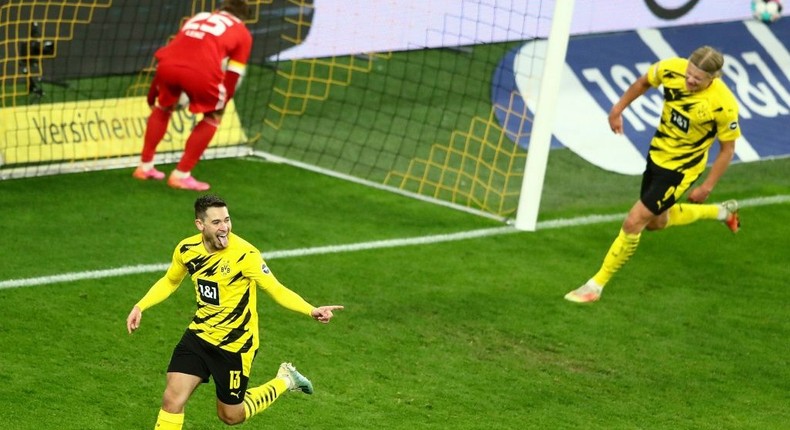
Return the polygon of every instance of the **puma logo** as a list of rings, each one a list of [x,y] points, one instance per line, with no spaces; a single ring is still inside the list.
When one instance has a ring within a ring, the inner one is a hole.
[[[230,394],[232,396],[237,397],[235,398],[240,399],[239,395],[241,394],[239,392],[235,392],[231,391]]]

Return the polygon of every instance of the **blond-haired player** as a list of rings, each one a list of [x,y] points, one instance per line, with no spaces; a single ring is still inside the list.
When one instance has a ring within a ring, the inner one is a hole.
[[[722,221],[734,234],[740,227],[737,202],[732,200],[717,204],[704,204],[732,160],[736,140],[740,135],[737,100],[720,77],[725,58],[720,52],[709,46],[701,46],[687,58],[670,58],[656,62],[630,86],[610,111],[609,122],[612,131],[619,134],[623,132],[622,112],[635,100],[652,87],[662,86],[664,98],[661,119],[650,145],[646,168],[642,178],[640,197],[628,213],[620,231],[606,255],[599,271],[583,285],[565,295],[566,300],[576,302],[593,302],[600,298],[603,288],[635,252],[643,230],[658,230],[668,227],[688,224],[701,219]],[[698,186],[691,188],[705,170],[710,148],[717,139],[721,148],[705,179]],[[680,203],[681,198],[689,188],[688,203]]]

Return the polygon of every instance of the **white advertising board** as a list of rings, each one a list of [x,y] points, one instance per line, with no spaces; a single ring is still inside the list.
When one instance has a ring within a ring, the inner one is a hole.
[[[273,61],[407,50],[533,39],[547,37],[556,0],[315,0],[312,18],[307,35],[303,43],[272,56]],[[750,3],[746,0],[576,0],[570,34],[576,35],[741,20],[750,17]]]

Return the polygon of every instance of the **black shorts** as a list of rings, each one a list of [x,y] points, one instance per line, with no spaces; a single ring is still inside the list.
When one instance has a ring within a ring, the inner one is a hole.
[[[655,215],[659,215],[673,206],[682,195],[698,177],[689,178],[682,172],[664,168],[655,164],[648,155],[646,171],[643,173],[640,194],[640,199],[645,206]]]
[[[217,398],[225,404],[239,404],[243,401],[249,378],[243,371],[243,354],[230,352],[222,349],[203,340],[190,330],[187,329],[174,350],[168,368],[168,372],[178,372],[197,376],[201,378],[203,383],[207,383],[210,375],[214,380]]]

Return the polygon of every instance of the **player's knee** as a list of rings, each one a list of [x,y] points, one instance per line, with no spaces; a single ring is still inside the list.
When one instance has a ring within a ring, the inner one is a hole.
[[[223,111],[213,111],[215,112],[210,112],[205,114],[203,121],[207,122],[215,127],[219,127],[220,124],[222,120],[223,115]]]
[[[646,229],[651,229],[650,225],[655,225],[656,220],[661,217],[653,214],[645,207],[641,205],[637,207],[635,206],[628,214],[621,228],[628,234],[637,234]]]
[[[176,104],[174,104],[170,106],[162,106],[157,104],[156,107],[156,108],[166,112],[169,113],[173,113],[176,109],[177,111],[178,105]]]
[[[218,418],[227,425],[235,425],[243,423],[245,420],[245,416],[243,408],[239,411],[238,409],[218,408],[217,411]]]
[[[646,229],[652,231],[664,229],[668,223],[668,219],[667,212],[665,212],[660,215],[655,217],[647,224]]]
[[[183,413],[184,409],[184,403],[176,401],[165,396],[163,399],[161,409],[169,413],[174,414],[178,414]]]
[[[231,416],[225,415],[221,413],[217,413],[219,418],[224,424],[229,425],[236,425],[240,424],[244,422],[244,418],[242,417],[240,418],[236,416]]]
[[[162,398],[162,408],[165,412],[176,414],[183,413],[187,398],[187,397],[180,395],[174,390],[168,387],[166,388]]]

